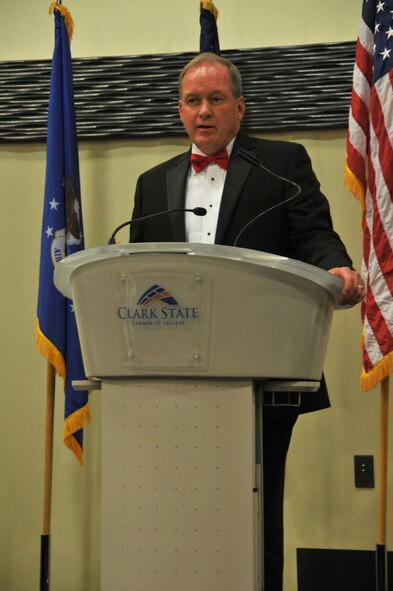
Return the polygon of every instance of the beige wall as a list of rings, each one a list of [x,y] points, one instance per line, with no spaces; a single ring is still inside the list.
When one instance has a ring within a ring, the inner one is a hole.
[[[1,310],[0,371],[1,420],[0,441],[0,590],[25,591],[38,587],[42,500],[45,380],[45,362],[36,351],[34,331],[45,164],[45,145],[0,145],[1,214],[0,285]],[[288,464],[286,503],[286,591],[296,590],[295,547],[352,548],[373,549],[376,541],[376,490],[357,491],[353,483],[353,454],[377,454],[378,440],[378,393],[361,394],[358,389],[360,366],[359,340],[361,329],[358,309],[336,313],[326,363],[326,373],[334,408],[301,418],[296,428]],[[100,397],[96,392],[91,399],[93,423],[85,432],[85,466],[83,470],[62,443],[62,391],[58,384],[55,433],[52,536],[52,591],[96,591],[99,584],[99,477]],[[73,57],[187,51],[199,49],[198,1],[183,0],[138,2],[121,0],[115,2],[67,2],[77,26],[72,47]],[[361,6],[360,0],[343,3],[339,0],[314,4],[306,0],[285,4],[285,18],[277,4],[263,0],[250,0],[243,6],[233,0],[216,1],[221,12],[219,26],[222,49],[351,40],[356,38]],[[81,182],[87,247],[105,243],[113,228],[129,216],[135,180],[141,171],[179,152],[186,144],[185,139],[80,143]],[[312,156],[314,167],[329,198],[335,223],[358,267],[361,257],[360,208],[343,187],[342,171],[345,155],[345,131],[283,134],[274,136],[303,142]],[[51,58],[53,47],[53,22],[47,15],[47,2],[42,0],[23,4],[1,1],[0,60]],[[388,535],[391,541],[393,532],[390,525]]]

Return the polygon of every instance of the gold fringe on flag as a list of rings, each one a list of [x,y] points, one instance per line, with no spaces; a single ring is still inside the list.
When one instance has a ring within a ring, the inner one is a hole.
[[[210,12],[214,17],[217,20],[219,13],[218,9],[217,9],[212,0],[201,0],[200,5],[200,9],[204,9]]]
[[[363,369],[361,374],[360,383],[360,389],[363,391],[369,391],[376,387],[384,379],[390,375],[393,371],[393,352],[391,352],[384,356],[371,370],[367,372]]]
[[[84,428],[86,426],[91,423],[89,404],[87,404],[66,418],[64,424],[63,440],[66,446],[75,454],[81,465],[83,465],[83,454],[82,449],[75,437],[72,435],[77,431]]]
[[[48,12],[49,14],[53,14],[54,9],[58,10],[61,14],[64,20],[68,35],[69,41],[71,42],[74,30],[74,23],[71,14],[67,8],[58,2],[51,2]]]
[[[54,367],[56,372],[65,380],[66,374],[65,370],[65,366],[63,357],[61,353],[47,337],[43,333],[40,328],[38,318],[36,321],[36,341],[37,347],[42,356]]]
[[[75,454],[81,465],[83,465],[83,452],[81,446],[72,434],[88,425],[91,421],[89,405],[88,402],[86,405],[70,415],[65,420],[64,425],[63,440],[66,446]],[[38,350],[42,355],[54,368],[57,374],[62,378],[65,384],[66,374],[65,363],[61,353],[53,344],[42,332],[40,328],[38,318],[36,324],[36,341]]]
[[[345,164],[344,171],[344,181],[345,185],[356,199],[358,200],[361,205],[362,211],[362,220],[364,220],[365,210],[365,200],[366,194],[364,185],[362,183],[349,167],[348,164]]]

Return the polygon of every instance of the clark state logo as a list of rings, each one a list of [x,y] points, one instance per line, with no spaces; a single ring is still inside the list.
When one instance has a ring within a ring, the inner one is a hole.
[[[135,308],[131,308],[124,306],[120,306],[117,310],[117,314],[120,319],[124,321],[131,321],[134,326],[183,326],[190,321],[199,319],[199,309],[196,307],[181,307],[173,296],[165,289],[158,284],[154,284],[145,291],[139,298]]]

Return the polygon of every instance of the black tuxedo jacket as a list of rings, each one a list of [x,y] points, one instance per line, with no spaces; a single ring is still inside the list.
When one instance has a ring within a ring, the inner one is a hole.
[[[301,195],[261,217],[242,234],[237,246],[282,255],[318,266],[326,270],[339,266],[352,267],[352,262],[341,240],[333,229],[328,201],[321,192],[319,183],[312,169],[311,162],[304,147],[295,143],[257,139],[240,132],[235,141],[231,155],[221,202],[215,240],[217,244],[232,245],[243,228],[261,212],[290,197],[296,190],[294,186],[245,161],[237,152],[241,147],[260,160],[263,165],[282,177],[290,179],[301,186]],[[167,210],[185,207],[185,193],[189,164],[190,150],[146,172],[139,177],[136,189],[133,218],[139,217]],[[156,218],[131,226],[130,242],[179,242],[186,241],[184,213],[180,212]],[[303,395],[303,401],[299,410],[280,410],[280,415],[319,409],[330,405],[324,381],[318,393]],[[203,208],[209,204],[199,203]]]

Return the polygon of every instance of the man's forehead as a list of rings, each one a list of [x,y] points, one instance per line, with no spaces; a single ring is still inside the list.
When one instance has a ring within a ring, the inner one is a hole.
[[[194,95],[198,95],[209,94],[207,95],[223,93],[227,94],[228,90],[228,86],[216,86],[202,87],[196,83],[195,86],[191,85],[184,90],[183,95],[185,96]]]
[[[231,87],[230,78],[227,69],[219,63],[214,62],[212,63],[206,63],[199,64],[187,71],[183,79],[182,85],[183,95],[198,94],[227,93]],[[222,66],[224,69],[217,69],[216,66]]]
[[[217,76],[225,80],[229,80],[229,73],[227,68],[222,64],[218,62],[202,62],[197,64],[188,70],[185,74],[183,78],[183,82],[191,80],[195,78],[203,77],[212,75],[213,76]]]

